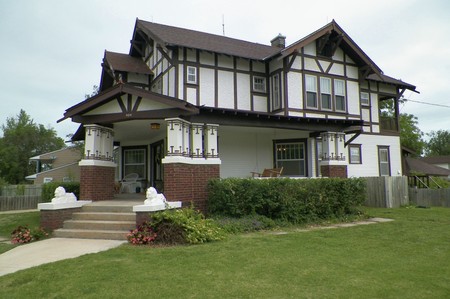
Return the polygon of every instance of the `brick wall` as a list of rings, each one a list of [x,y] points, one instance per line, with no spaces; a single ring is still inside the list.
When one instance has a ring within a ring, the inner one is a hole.
[[[80,200],[90,200],[94,201],[107,200],[111,200],[113,199],[115,183],[115,167],[95,166],[80,166]]]
[[[60,209],[56,210],[41,210],[40,213],[40,223],[41,227],[47,230],[54,230],[60,228],[64,227],[63,226],[64,221],[67,220],[72,219],[72,214],[76,212],[80,212],[81,211],[81,207],[79,208]]]
[[[210,179],[220,177],[220,165],[197,165],[177,163],[172,163],[168,164],[164,164],[164,194],[168,201],[182,201],[183,207],[189,206],[192,201],[195,208],[205,212],[207,211],[207,184]]]
[[[323,177],[334,177],[347,178],[347,166],[345,165],[321,165],[321,173]]]

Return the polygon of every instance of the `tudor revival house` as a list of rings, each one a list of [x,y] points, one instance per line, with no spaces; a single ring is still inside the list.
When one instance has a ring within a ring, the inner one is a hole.
[[[163,191],[169,200],[195,201],[199,204],[206,199],[205,185],[211,177],[249,177],[251,172],[271,168],[283,167],[283,176],[298,177],[338,176],[343,177],[401,175],[401,161],[398,120],[398,100],[406,88],[415,92],[415,86],[387,76],[334,21],[289,46],[285,46],[285,36],[277,35],[269,46],[140,20],[136,20],[129,54],[122,54],[105,51],[103,62],[99,94],[67,109],[62,120],[69,118],[81,125],[74,136],[75,141],[85,139],[85,156],[81,163],[81,199],[99,200],[112,198],[113,184],[130,173],[138,173],[143,187],[154,186]],[[380,116],[380,103],[391,100],[395,106],[394,117],[386,119]]]

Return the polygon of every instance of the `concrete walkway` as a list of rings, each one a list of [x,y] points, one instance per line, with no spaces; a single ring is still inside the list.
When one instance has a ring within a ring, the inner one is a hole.
[[[104,251],[117,247],[128,241],[106,240],[79,239],[59,238],[53,238],[18,246],[0,255],[0,276],[1,276],[21,270],[44,264],[66,259],[75,258],[82,255]]]

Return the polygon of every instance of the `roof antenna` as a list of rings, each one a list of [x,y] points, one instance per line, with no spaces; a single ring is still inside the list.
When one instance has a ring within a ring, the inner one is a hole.
[[[224,19],[224,15],[222,15],[222,22],[223,32],[223,36],[225,36],[225,28]]]

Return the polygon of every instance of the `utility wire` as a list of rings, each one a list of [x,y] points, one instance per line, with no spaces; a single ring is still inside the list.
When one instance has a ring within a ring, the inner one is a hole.
[[[408,99],[405,98],[402,100],[406,101],[418,103],[423,104],[434,106],[442,107],[446,108],[450,108],[450,106],[448,105],[432,103],[420,101]]]

